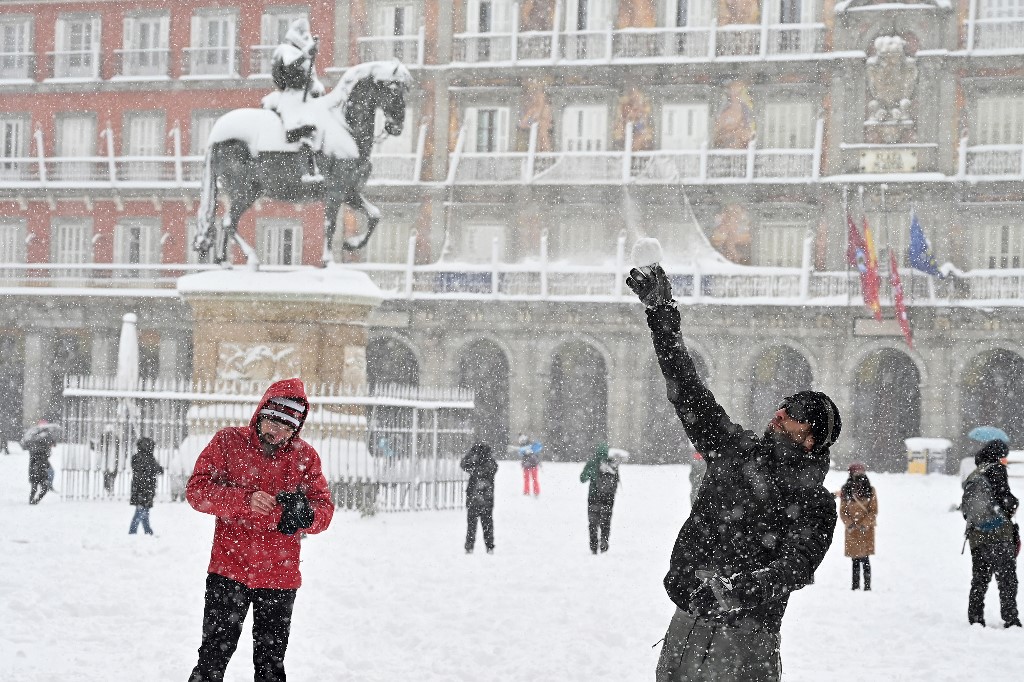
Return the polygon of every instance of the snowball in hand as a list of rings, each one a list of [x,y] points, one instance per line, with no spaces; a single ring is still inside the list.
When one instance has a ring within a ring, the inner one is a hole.
[[[657,238],[640,238],[635,243],[632,249],[631,259],[634,266],[640,267],[660,262],[663,256],[662,248]]]

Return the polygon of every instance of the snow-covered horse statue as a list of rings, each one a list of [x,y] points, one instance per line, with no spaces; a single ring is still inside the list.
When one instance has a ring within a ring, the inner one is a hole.
[[[228,244],[234,238],[250,258],[255,260],[255,252],[236,232],[240,217],[261,197],[296,203],[325,202],[323,265],[333,262],[332,243],[340,208],[344,203],[367,216],[366,232],[343,240],[345,250],[358,250],[366,244],[382,214],[361,194],[371,172],[370,154],[375,140],[375,112],[379,108],[384,114],[384,134],[399,136],[404,126],[406,93],[414,82],[408,70],[398,61],[361,63],[347,70],[333,90],[322,97],[302,102],[304,116],[315,124],[317,144],[315,158],[322,180],[311,182],[303,179],[299,142],[288,142],[279,114],[267,109],[236,109],[219,118],[211,130],[204,165],[197,233],[193,246],[203,257],[215,246],[214,262],[229,263]],[[227,194],[229,206],[218,231],[217,210],[219,189]]]

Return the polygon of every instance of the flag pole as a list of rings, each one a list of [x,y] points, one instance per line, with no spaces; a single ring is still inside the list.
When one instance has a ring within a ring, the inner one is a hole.
[[[847,307],[849,307],[851,300],[851,273],[849,259],[847,255],[850,249],[850,241],[848,224],[850,220],[848,198],[849,188],[849,184],[844,184],[842,198],[844,211],[843,216],[846,238],[846,248],[843,257],[846,262],[846,281]]]
[[[890,238],[889,220],[886,203],[886,197],[887,183],[880,183],[881,201],[881,208],[883,223],[885,231],[887,251],[892,247],[889,246]],[[886,263],[887,269],[891,269],[888,267],[891,263],[891,259],[887,259]],[[891,285],[891,273],[889,277]],[[892,294],[890,290],[890,298]]]

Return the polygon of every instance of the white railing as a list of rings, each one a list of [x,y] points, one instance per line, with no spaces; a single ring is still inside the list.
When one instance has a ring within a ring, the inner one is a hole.
[[[396,36],[375,36],[361,37],[357,39],[360,59],[365,62],[370,61],[397,59],[407,65],[413,64],[423,66],[425,57],[425,27],[420,27],[416,34]]]
[[[658,184],[736,182],[809,181],[819,179],[823,122],[819,120],[816,130],[815,146],[810,149],[757,149],[753,140],[746,149],[734,150],[709,149],[706,144],[697,150],[577,152],[540,153],[535,151],[535,136],[531,135],[530,148],[525,152],[487,153],[467,153],[458,149],[450,155],[450,181],[455,184]]]
[[[981,145],[969,146],[967,138],[961,138],[960,143],[960,151],[958,167],[958,177],[987,178],[1024,179],[1024,144],[988,145]]]
[[[184,48],[182,55],[182,73],[189,77],[238,77],[238,70],[236,49],[234,45],[219,47]]]
[[[973,0],[970,4],[971,15],[966,21],[967,49],[971,51],[985,51],[1020,52],[1024,51],[1024,18],[974,19],[973,14],[976,10]]]
[[[30,80],[34,78],[35,64],[35,56],[33,53],[15,52],[4,52],[0,51],[0,80]]]
[[[115,70],[118,75],[125,78],[142,78],[169,77],[169,63],[170,51],[166,49],[120,49],[115,51]]]
[[[99,44],[87,50],[47,52],[50,66],[48,72],[51,79],[98,79],[100,75],[100,61]]]

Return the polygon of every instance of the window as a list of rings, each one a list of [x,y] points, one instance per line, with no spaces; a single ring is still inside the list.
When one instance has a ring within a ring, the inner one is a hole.
[[[366,261],[374,263],[405,263],[408,258],[409,237],[415,221],[414,206],[394,205],[380,206],[383,214],[389,217],[386,221],[381,221],[366,248]]]
[[[498,262],[504,261],[505,237],[505,226],[499,223],[470,223],[463,226],[458,257],[460,261],[475,263],[491,263],[495,239],[498,239]]]
[[[129,157],[163,157],[165,148],[165,122],[163,113],[143,112],[133,112],[126,115],[123,136],[124,154]],[[164,165],[161,161],[151,160],[133,159],[126,164],[127,180],[160,180]]]
[[[26,177],[29,165],[28,158],[28,120],[24,117],[5,117],[0,119],[0,179],[17,179]]]
[[[500,153],[508,151],[509,135],[509,110],[506,106],[499,108],[467,108],[465,116],[466,142],[465,151],[471,153]]]
[[[414,152],[414,141],[419,132],[418,127],[415,125],[411,108],[407,107],[405,111],[405,124],[400,136],[385,135],[374,143],[373,154],[410,154]],[[379,136],[383,130],[385,121],[383,112],[378,108],[375,113],[375,131]]]
[[[1019,19],[1024,18],[1024,1],[1020,0],[981,0],[978,9],[978,19]]]
[[[56,145],[58,160],[55,168],[56,176],[63,180],[92,180],[94,163],[90,161],[95,155],[97,135],[96,128],[96,120],[94,116],[75,116],[61,116],[57,122],[57,134]]]
[[[289,8],[268,10],[261,18],[261,44],[255,47],[256,53],[254,57],[256,61],[253,69],[254,73],[270,75],[271,71],[271,58],[276,46],[282,43],[292,23],[301,19],[309,19],[309,12],[304,9]]]
[[[1016,97],[987,97],[979,100],[977,106],[977,119],[975,125],[975,144],[988,145],[999,145],[1003,144],[1018,145],[1024,143],[1024,98]]]
[[[113,262],[119,264],[155,264],[160,262],[159,221],[154,219],[127,219],[116,223],[114,235],[114,247]],[[135,270],[115,270],[116,276],[125,277],[142,277],[153,276],[153,271]]]
[[[26,255],[25,251],[26,223],[24,219],[12,218],[2,218],[0,222],[0,263],[24,263]],[[16,277],[23,273],[16,270],[9,270],[0,268],[0,277]]]
[[[598,260],[614,252],[614,248],[605,243],[603,238],[604,226],[599,220],[592,220],[570,219],[566,218],[560,221],[550,229],[549,249],[552,260],[571,260],[575,262],[589,262]]]
[[[259,224],[263,261],[271,265],[293,265],[301,263],[302,228],[300,223],[282,220],[262,220]]]
[[[25,18],[11,17],[0,19],[0,80],[32,79],[33,75],[33,55],[31,46],[32,26],[32,18]]]
[[[374,36],[393,39],[376,48],[375,58],[380,59],[394,58],[403,61],[415,61],[417,57],[417,46],[414,41],[402,38],[406,36],[413,36],[417,34],[418,28],[416,22],[414,5],[408,4],[384,4],[377,7],[374,20]]]
[[[715,11],[710,0],[667,0],[666,9],[667,27],[703,27],[710,26],[715,16]]]
[[[89,16],[74,16],[72,17],[62,17],[57,20],[55,42],[57,49],[54,55],[53,70],[53,78],[79,78],[96,79],[99,75],[100,18]]]
[[[148,15],[126,16],[123,22],[123,48],[121,52],[121,62],[120,75],[131,77],[168,76],[168,63],[169,15]]]
[[[205,154],[207,145],[207,141],[213,126],[219,118],[223,115],[224,111],[194,111],[192,115],[191,127],[189,132],[190,138],[190,154],[196,156],[201,156]]]
[[[92,262],[92,233],[93,227],[91,218],[59,221],[53,223],[51,237],[51,262],[57,264],[84,264]],[[86,277],[85,270],[65,269],[55,272],[55,277]]]
[[[757,261],[759,265],[775,267],[798,267],[802,265],[803,243],[809,227],[808,223],[799,221],[769,220],[761,223],[757,241]]]
[[[512,3],[508,0],[469,0],[468,4],[466,32],[471,34],[480,33],[510,33],[512,29]]]
[[[708,106],[703,104],[666,104],[662,110],[661,148],[668,150],[689,150],[698,149],[708,140]]]
[[[192,76],[232,76],[236,74],[235,53],[235,31],[236,19],[233,14],[213,14],[192,16],[190,57],[188,74]]]
[[[986,224],[977,229],[975,233],[975,267],[983,269],[994,269],[1021,268],[1024,263],[1024,225],[1007,221],[995,221],[997,224]]]
[[[768,103],[765,108],[764,121],[758,143],[758,147],[770,149],[807,149],[813,147],[814,133],[813,105],[809,103],[784,102],[784,103]]]
[[[566,16],[566,30],[570,32],[577,31],[603,31],[609,28],[611,17],[611,13],[609,0],[568,0]]]
[[[563,151],[603,151],[606,147],[607,125],[607,108],[601,105],[584,105],[582,106],[570,106],[565,109],[563,116],[562,147]]]

